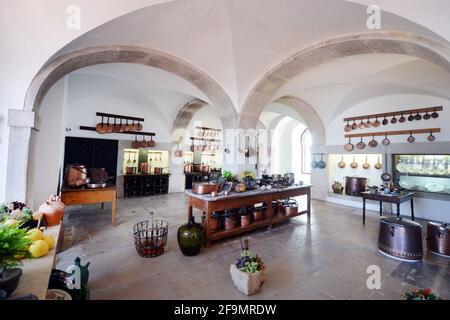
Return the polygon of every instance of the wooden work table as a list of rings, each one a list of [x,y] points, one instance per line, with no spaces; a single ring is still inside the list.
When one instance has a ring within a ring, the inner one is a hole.
[[[92,189],[81,187],[83,188],[71,188],[64,186],[61,189],[61,201],[66,205],[75,205],[90,204],[101,203],[103,208],[103,204],[106,202],[112,202],[112,224],[115,225],[116,223],[116,186],[108,186],[104,188],[100,188]]]
[[[31,294],[35,296],[40,300],[45,300],[51,272],[54,267],[57,247],[57,244],[55,248],[51,249],[47,255],[43,257],[34,259],[22,259],[23,266],[21,267],[23,272],[18,287],[8,299],[15,299],[27,296]],[[49,227],[43,231],[45,235],[52,235],[56,241],[58,240],[62,224]]]
[[[200,195],[192,192],[192,190],[186,190],[185,193],[188,197],[189,206],[188,209],[188,219],[192,216],[194,207],[204,212],[205,216],[205,221],[204,225],[206,237],[206,241],[205,245],[208,247],[212,241],[240,234],[248,231],[267,226],[304,214],[310,215],[311,209],[311,185],[293,186],[268,189],[263,190],[259,189],[238,193],[232,193],[226,196],[221,191],[217,196],[213,197],[209,194]],[[212,233],[208,230],[208,222],[211,216],[211,213],[228,209],[245,207],[263,202],[271,204],[267,206],[267,218],[263,220],[254,222],[246,226],[240,226],[230,230],[223,230]],[[272,215],[271,201],[300,196],[307,195],[307,206],[306,210],[299,212],[295,215]]]

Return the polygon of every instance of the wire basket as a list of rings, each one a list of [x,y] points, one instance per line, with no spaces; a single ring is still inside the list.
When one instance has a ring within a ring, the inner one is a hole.
[[[168,229],[168,222],[163,220],[150,219],[152,220],[147,220],[136,223],[133,227],[133,231],[135,246],[136,250],[140,256],[147,258],[155,257],[163,254],[167,243]]]

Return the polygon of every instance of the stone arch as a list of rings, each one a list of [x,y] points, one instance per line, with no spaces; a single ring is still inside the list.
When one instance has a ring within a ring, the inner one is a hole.
[[[312,138],[315,145],[321,145],[325,144],[325,128],[321,119],[313,107],[301,99],[297,97],[293,96],[282,96],[273,102],[283,104],[293,109],[304,119],[305,123],[304,123],[309,129],[311,133]]]
[[[176,131],[180,129],[186,129],[196,112],[198,111],[205,106],[209,104],[208,103],[200,99],[197,98],[190,101],[184,105],[178,113],[173,124],[172,131],[170,132],[174,133]]]
[[[194,66],[176,57],[160,51],[137,46],[121,45],[106,45],[80,49],[62,55],[48,61],[39,71],[33,79],[26,94],[22,111],[9,111],[9,123],[10,129],[9,140],[6,184],[9,186],[6,191],[6,199],[26,201],[27,189],[30,134],[35,122],[35,112],[40,106],[49,89],[60,79],[71,72],[81,68],[98,64],[111,63],[132,63],[145,65],[161,69],[176,75],[190,82],[200,90],[209,99],[209,103],[216,109],[225,126],[232,127],[237,124],[237,113],[231,100],[223,88],[208,75]]]
[[[244,102],[240,113],[239,122],[241,127],[253,126],[256,120],[267,104],[273,100],[277,90],[296,76],[309,69],[337,58],[360,54],[389,53],[413,56],[433,63],[450,72],[450,49],[448,44],[429,38],[410,33],[395,31],[376,32],[352,34],[330,39],[307,48],[290,57],[267,72],[250,91]]]
[[[27,92],[24,104],[24,110],[29,111],[36,110],[40,105],[45,95],[49,89],[55,82],[69,73],[81,68],[98,64],[111,63],[132,63],[145,65],[161,69],[181,77],[195,85],[210,100],[209,102],[214,106],[221,117],[227,118],[235,116],[236,112],[234,108],[231,100],[223,89],[209,76],[194,66],[176,57],[163,52],[142,47],[125,45],[107,45],[80,49],[65,54],[47,62],[33,79]]]

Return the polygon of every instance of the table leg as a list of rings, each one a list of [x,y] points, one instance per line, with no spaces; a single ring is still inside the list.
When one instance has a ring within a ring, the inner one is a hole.
[[[400,217],[400,204],[398,203],[396,204],[397,208],[397,217]]]
[[[412,197],[410,201],[411,207],[411,216],[413,222],[414,220],[414,206]]]
[[[210,247],[211,242],[209,240],[209,233],[208,228],[210,216],[211,212],[207,210],[205,213],[204,211],[205,217],[204,231],[205,235],[205,246],[206,248]]]
[[[116,198],[114,195],[114,198],[112,200],[112,224],[115,225],[116,223]]]
[[[382,216],[382,201],[380,201],[379,204],[379,215]]]
[[[364,197],[363,200],[363,225],[365,225],[365,221],[366,209],[366,201]]]
[[[307,216],[310,217],[311,213],[311,190],[312,189],[308,188],[307,195]]]

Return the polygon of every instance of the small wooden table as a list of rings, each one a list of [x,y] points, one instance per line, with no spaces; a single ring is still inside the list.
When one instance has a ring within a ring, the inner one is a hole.
[[[71,188],[63,186],[61,190],[61,201],[66,205],[75,205],[90,204],[101,203],[103,208],[103,204],[106,202],[112,202],[112,224],[115,225],[116,223],[116,186],[108,186],[104,188],[91,189],[82,187],[83,188]]]
[[[208,247],[212,241],[236,235],[255,229],[267,226],[271,226],[272,224],[287,220],[293,217],[305,214],[311,215],[311,185],[304,185],[300,186],[292,186],[280,188],[273,188],[269,190],[262,190],[260,189],[248,191],[241,193],[232,193],[226,197],[221,191],[215,198],[208,194],[199,195],[189,190],[184,191],[189,198],[188,219],[192,216],[194,207],[204,212],[205,216],[205,221],[204,226],[206,237],[206,247]],[[263,202],[267,203],[267,218],[263,220],[254,222],[247,226],[242,226],[229,230],[224,230],[212,233],[208,229],[208,223],[212,212],[221,211],[227,209],[246,207],[254,204]],[[272,215],[272,201],[277,200],[300,196],[307,195],[307,206],[306,210],[299,212],[295,215]]]
[[[396,212],[398,218],[400,215],[400,204],[407,201],[410,201],[411,207],[411,218],[414,222],[414,207],[413,198],[415,194],[414,192],[402,192],[397,195],[392,195],[377,193],[363,192],[361,193],[363,200],[363,224],[365,224],[366,200],[370,200],[379,201],[380,205],[379,212],[381,217],[382,213],[382,203],[385,202],[392,203],[396,204],[397,211]]]

